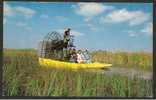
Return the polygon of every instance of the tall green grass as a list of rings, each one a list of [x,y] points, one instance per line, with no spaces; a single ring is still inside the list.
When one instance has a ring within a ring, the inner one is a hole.
[[[116,67],[116,66],[123,67],[134,68],[150,71],[152,71],[153,67],[152,63],[153,65],[152,53],[144,52],[120,52],[122,51],[115,52],[99,51],[96,51],[92,52],[92,59],[94,62],[98,62],[111,63]]]
[[[137,97],[152,96],[152,80],[145,80],[137,78],[131,79],[125,76],[115,75],[109,75],[96,72],[87,72],[83,70],[73,71],[75,70],[61,69],[63,70],[45,68],[45,67],[39,65],[38,62],[38,58],[35,51],[31,50],[4,50],[4,57],[3,74],[4,90],[4,95],[9,96],[95,96],[116,97]]]

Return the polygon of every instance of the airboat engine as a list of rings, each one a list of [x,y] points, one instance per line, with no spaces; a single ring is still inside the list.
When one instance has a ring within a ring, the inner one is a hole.
[[[54,59],[58,58],[58,55],[56,55],[56,49],[55,49],[59,44],[59,43],[62,39],[61,35],[59,33],[55,32],[50,32],[52,33],[49,33],[44,37],[43,42],[42,40],[39,44],[39,56],[42,58],[47,58]]]
[[[55,31],[49,33],[44,37],[43,41],[40,42],[39,45],[38,53],[39,57],[44,58],[52,59],[57,60],[64,60],[66,59],[68,54],[67,53],[69,52],[65,52],[64,49],[67,49],[67,47],[63,40],[63,36],[59,33]],[[73,35],[70,40],[70,44],[73,44],[73,37],[72,39]]]

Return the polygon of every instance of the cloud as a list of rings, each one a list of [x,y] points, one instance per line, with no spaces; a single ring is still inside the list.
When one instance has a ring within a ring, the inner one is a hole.
[[[96,26],[90,23],[87,23],[87,25],[90,29],[90,30],[95,32],[99,31],[99,28]]]
[[[151,36],[153,33],[153,23],[151,22],[149,23],[147,23],[145,27],[143,29],[136,31],[128,30],[130,31],[124,31],[128,33],[130,37],[136,37],[142,35],[147,35]]]
[[[70,32],[75,36],[83,36],[84,34],[80,32],[74,30]]]
[[[29,18],[33,16],[34,14],[35,16],[36,11],[32,9],[25,7],[19,6],[13,7],[6,3],[4,3],[4,16],[11,16],[18,15],[22,15],[27,18]]]
[[[28,18],[33,16],[36,12],[36,11],[29,8],[24,7],[20,6],[19,6],[15,8],[16,12],[21,14],[25,16],[25,17],[29,17]]]
[[[148,23],[145,28],[140,31],[144,33],[146,34],[151,35],[153,34],[153,23]]]
[[[79,36],[83,36],[85,34],[80,32],[79,32],[75,30],[71,30],[71,34],[77,37]],[[60,33],[63,34],[65,30],[61,29],[59,29],[56,31]]]
[[[87,18],[87,20],[90,19],[95,16],[98,15],[107,10],[111,10],[114,8],[111,6],[104,6],[103,4],[97,3],[78,3],[78,5],[72,5],[72,8],[74,8],[74,11],[78,14]]]
[[[127,33],[128,33],[130,37],[137,37],[139,34],[137,32],[131,31],[127,31]]]
[[[42,4],[48,4],[52,2],[41,1],[39,2],[34,2],[37,3],[42,3],[40,4],[44,3]]]
[[[39,17],[47,19],[48,17],[49,19],[49,16],[44,14],[43,14]]]
[[[83,16],[89,17],[97,15],[103,12],[104,9],[103,8],[102,4],[94,3],[79,3],[78,6],[79,4],[79,9],[76,10],[76,14],[77,13]]]
[[[132,33],[128,35],[131,37],[137,37],[137,34]]]
[[[130,26],[134,26],[139,25],[143,23],[149,19],[150,15],[142,11],[129,11],[126,9],[121,9],[119,10],[114,10],[110,13],[104,17],[103,18],[102,16],[100,21],[110,23],[117,23],[128,22]]]
[[[134,16],[129,23],[131,26],[141,25],[142,24],[148,20],[149,20],[150,16],[150,15],[141,11],[137,11],[133,13],[134,15]],[[133,20],[133,18],[134,18],[134,19]]]
[[[61,21],[59,22],[63,22],[67,20],[68,20],[68,18],[64,16],[55,16],[56,20]]]
[[[16,25],[20,27],[24,27],[28,25],[27,24],[22,22],[18,22]]]
[[[16,26],[20,27],[25,30],[27,31],[31,31],[33,29],[29,26],[27,26],[29,25],[23,22],[17,22]]]
[[[77,5],[74,4],[72,5],[71,6],[72,9],[76,9]]]
[[[27,26],[24,28],[28,31],[31,31],[33,29],[31,27]]]
[[[8,4],[6,3],[5,2],[3,7],[4,15],[5,16],[13,16],[14,14],[13,8]]]

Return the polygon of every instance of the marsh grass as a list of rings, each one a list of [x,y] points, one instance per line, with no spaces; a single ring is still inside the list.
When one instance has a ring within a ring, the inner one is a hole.
[[[152,96],[152,80],[146,80],[140,79],[136,77],[133,79],[129,79],[129,78],[125,76],[115,75],[111,75],[95,72],[97,73],[88,72],[81,70],[74,71],[76,70],[63,69],[57,70],[59,69],[52,69],[43,67],[38,64],[38,58],[35,51],[33,50],[10,50],[6,49],[8,50],[4,50],[4,55],[3,76],[4,95],[9,96],[95,96],[116,97],[137,97]],[[99,58],[95,58],[95,54],[94,54],[92,59],[96,60],[100,59],[100,56]],[[122,63],[128,64],[123,60],[118,63],[120,64],[124,64]],[[108,57],[110,61],[111,58],[113,62],[113,58],[109,57]],[[106,60],[100,61],[102,62],[107,60],[105,59],[107,58],[101,58]],[[135,62],[127,60],[129,61],[128,62],[134,63]]]
[[[152,53],[144,52],[124,52],[120,51],[116,52],[98,51],[94,51],[93,53],[92,51],[92,60],[95,62],[99,62],[112,63],[114,67],[119,67],[117,66],[121,67],[130,68],[135,68],[140,70],[140,69],[142,70],[151,71],[153,70],[153,66]]]

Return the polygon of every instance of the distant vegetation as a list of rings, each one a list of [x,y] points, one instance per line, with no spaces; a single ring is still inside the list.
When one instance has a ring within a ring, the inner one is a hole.
[[[113,67],[123,67],[140,69],[145,70],[152,71],[153,67],[152,53],[144,52],[136,52],[132,53],[128,52],[120,52],[122,51],[115,52],[99,51],[95,51],[93,52],[92,53],[92,60],[95,62],[111,63],[113,64]]]
[[[97,96],[120,97],[137,97],[152,96],[152,80],[147,80],[139,79],[136,77],[133,79],[129,79],[129,78],[125,76],[115,75],[108,75],[100,73],[86,72],[82,70],[76,71],[74,71],[66,69],[62,70],[54,69],[49,69],[39,65],[38,62],[38,58],[37,54],[35,50],[16,50],[6,49],[4,50],[3,81],[4,95],[9,96]],[[113,67],[117,66],[130,67],[137,67],[149,70],[150,69],[151,71],[152,64],[151,66],[152,62],[151,54],[145,53],[124,53],[120,52],[116,53],[97,51],[99,52],[94,52],[92,53],[93,61],[109,63],[113,63],[114,65]]]

